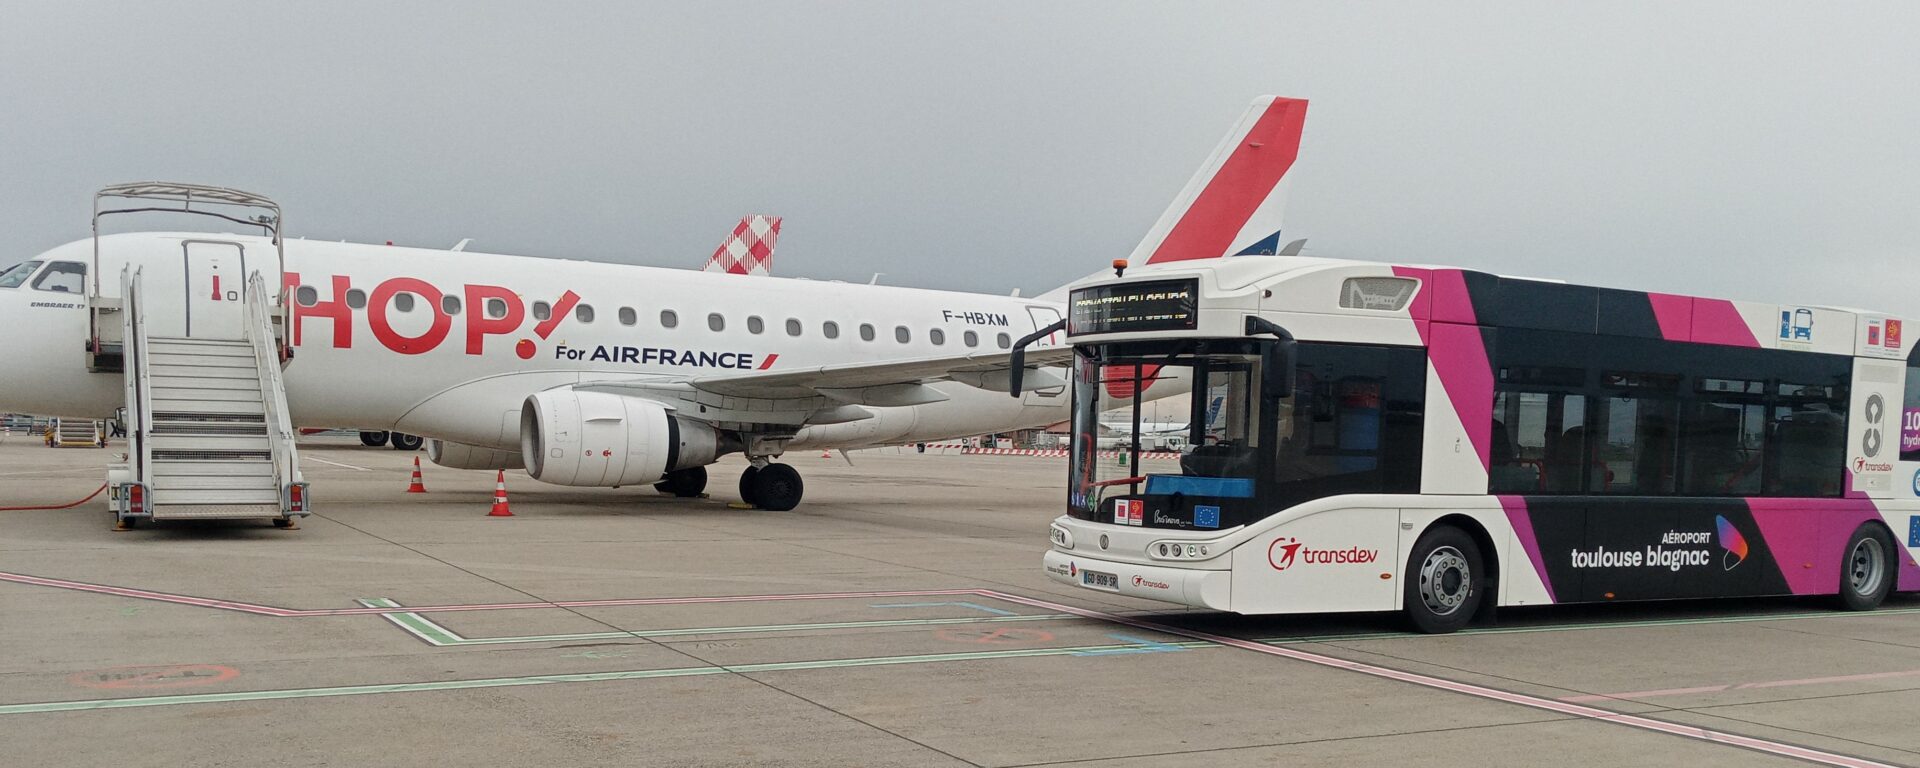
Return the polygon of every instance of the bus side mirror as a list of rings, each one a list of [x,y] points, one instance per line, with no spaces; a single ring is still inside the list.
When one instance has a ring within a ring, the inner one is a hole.
[[[1025,369],[1025,353],[1028,346],[1065,328],[1068,321],[1064,318],[1021,338],[1012,345],[1010,358],[1009,389],[1011,397],[1019,398],[1022,394]]]
[[[1251,315],[1246,318],[1245,331],[1247,335],[1273,335],[1278,341],[1268,352],[1262,371],[1262,390],[1275,399],[1283,399],[1292,396],[1295,379],[1296,357],[1296,341],[1290,332],[1276,323],[1258,316]]]

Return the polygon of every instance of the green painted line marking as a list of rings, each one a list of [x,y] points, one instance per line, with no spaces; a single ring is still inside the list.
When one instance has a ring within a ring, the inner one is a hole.
[[[405,683],[88,700],[0,705],[0,715],[28,714],[308,698],[456,690],[698,676],[732,673],[743,674],[770,672],[1074,655],[1135,646],[1125,645],[1104,645],[1063,648],[1015,649],[991,651],[697,667]],[[1166,644],[1187,647],[1218,647],[1201,640]]]
[[[1068,614],[1050,614],[922,619],[910,619],[689,628],[480,638],[466,638],[418,613],[393,613],[382,616],[429,644],[437,646],[458,646],[531,643],[630,638],[649,639],[688,636],[744,634],[811,630],[931,626],[961,624],[1038,621],[1076,618]],[[358,600],[362,606],[388,608],[403,607],[390,599],[375,598]]]

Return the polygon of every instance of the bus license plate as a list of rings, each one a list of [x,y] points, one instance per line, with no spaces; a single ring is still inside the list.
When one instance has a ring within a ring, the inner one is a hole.
[[[1114,574],[1088,570],[1082,570],[1083,585],[1095,588],[1113,590],[1118,590],[1119,584],[1118,577]]]

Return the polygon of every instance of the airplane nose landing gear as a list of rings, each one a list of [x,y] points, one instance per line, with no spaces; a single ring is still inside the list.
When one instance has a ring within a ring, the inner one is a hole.
[[[789,465],[766,462],[762,459],[746,469],[740,478],[740,495],[745,502],[759,508],[771,511],[788,511],[796,508],[803,495],[804,485],[799,472]]]

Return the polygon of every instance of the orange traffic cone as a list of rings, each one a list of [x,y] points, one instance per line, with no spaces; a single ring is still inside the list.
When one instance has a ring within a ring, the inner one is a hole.
[[[831,452],[823,449],[820,458],[831,458]]]
[[[427,492],[424,486],[419,458],[415,456],[410,486],[407,489],[407,493],[425,493]]]
[[[500,517],[514,516],[509,507],[504,480],[504,470],[500,470],[497,475],[496,486],[492,508],[487,516]]]

